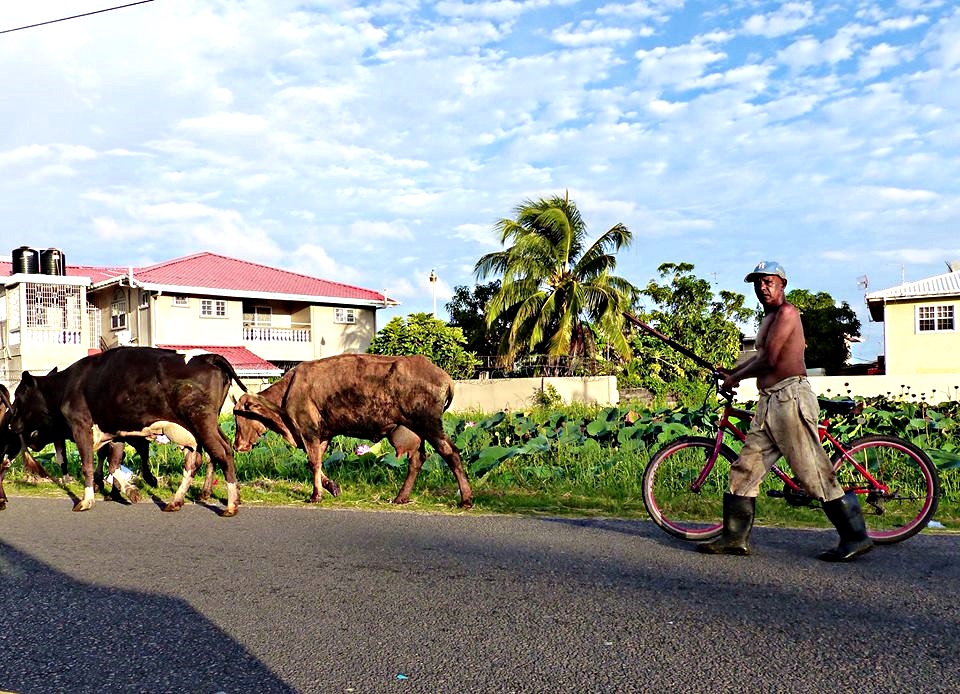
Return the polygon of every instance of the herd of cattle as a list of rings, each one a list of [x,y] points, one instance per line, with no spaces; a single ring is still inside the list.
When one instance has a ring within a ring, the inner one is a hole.
[[[322,458],[333,436],[342,435],[375,441],[387,437],[400,457],[408,457],[408,474],[394,503],[407,503],[426,455],[425,442],[429,442],[451,469],[459,486],[461,507],[472,507],[473,498],[459,452],[443,429],[442,415],[453,399],[453,382],[447,373],[422,356],[399,357],[351,354],[301,363],[259,394],[249,393],[226,358],[216,354],[199,354],[188,359],[172,350],[143,347],[121,347],[85,357],[65,369],[38,376],[24,372],[11,402],[8,390],[0,384],[0,510],[7,504],[2,481],[11,461],[22,449],[25,461],[30,461],[29,450],[38,451],[53,443],[62,474],[66,475],[65,440],[73,441],[80,455],[84,481],[84,496],[73,506],[76,512],[92,508],[95,488],[103,485],[102,463],[105,458],[113,481],[132,502],[140,498],[135,486],[115,473],[123,459],[125,442],[133,446],[140,458],[142,479],[152,485],[157,484],[147,463],[150,441],[170,441],[184,451],[184,476],[173,498],[162,510],[179,511],[205,451],[211,458],[200,499],[210,497],[215,466],[222,471],[228,491],[223,517],[236,515],[240,501],[233,450],[248,451],[268,429],[277,432],[289,445],[305,450],[313,476],[312,502],[320,502],[324,488],[336,497],[340,487],[323,473]],[[219,427],[219,415],[234,381],[244,391],[234,407],[236,426],[233,446]]]

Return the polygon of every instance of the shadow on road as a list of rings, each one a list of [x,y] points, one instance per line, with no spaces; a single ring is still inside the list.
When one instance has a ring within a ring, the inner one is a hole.
[[[240,644],[180,599],[87,584],[57,570],[4,543],[0,543],[0,636],[4,645],[4,656],[0,661],[0,690],[100,692],[109,691],[190,692],[290,692],[295,691],[251,655]],[[104,561],[110,561],[111,551],[127,552],[129,548],[105,547]]]

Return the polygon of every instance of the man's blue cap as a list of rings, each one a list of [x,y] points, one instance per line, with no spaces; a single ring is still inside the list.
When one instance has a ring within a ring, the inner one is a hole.
[[[751,283],[762,276],[775,275],[780,277],[786,282],[787,276],[783,267],[777,261],[761,261],[752,272],[746,275],[744,282]]]

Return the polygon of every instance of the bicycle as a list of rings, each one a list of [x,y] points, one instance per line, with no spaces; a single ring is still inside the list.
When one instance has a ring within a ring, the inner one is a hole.
[[[830,430],[831,417],[851,415],[859,405],[852,399],[832,400],[817,398],[824,415],[819,425],[820,441],[833,447],[831,459],[840,486],[859,495],[868,534],[876,544],[894,543],[910,538],[925,528],[938,507],[940,491],[939,477],[933,462],[919,447],[898,437],[883,435],[866,435],[843,444]],[[708,540],[722,533],[722,496],[726,488],[728,467],[738,456],[725,442],[725,434],[743,443],[753,412],[733,406],[733,394],[722,391],[719,385],[723,378],[715,369],[712,374],[716,391],[725,401],[714,437],[683,436],[665,445],[649,460],[642,478],[643,501],[652,520],[671,536],[687,540]],[[782,489],[766,489],[766,496],[782,499],[794,507],[819,507],[819,502],[808,495],[791,476],[775,465],[770,472],[783,483]]]

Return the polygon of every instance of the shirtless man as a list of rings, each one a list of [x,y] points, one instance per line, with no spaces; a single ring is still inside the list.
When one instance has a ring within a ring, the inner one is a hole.
[[[825,513],[840,535],[840,545],[817,556],[824,561],[848,561],[872,548],[872,542],[867,535],[863,517],[855,492],[845,493],[836,482],[832,467],[818,437],[819,405],[806,376],[804,357],[805,341],[799,311],[785,299],[786,274],[779,262],[763,261],[745,277],[745,282],[753,283],[756,295],[764,307],[764,316],[757,335],[757,353],[731,371],[724,371],[723,390],[731,391],[745,378],[756,377],[759,394],[757,409],[738,459],[731,467],[729,492],[723,496],[723,534],[715,540],[697,545],[697,550],[703,553],[745,555],[751,554],[748,542],[755,514],[755,504],[761,481],[781,455],[786,459],[803,489],[812,497],[820,500]]]

